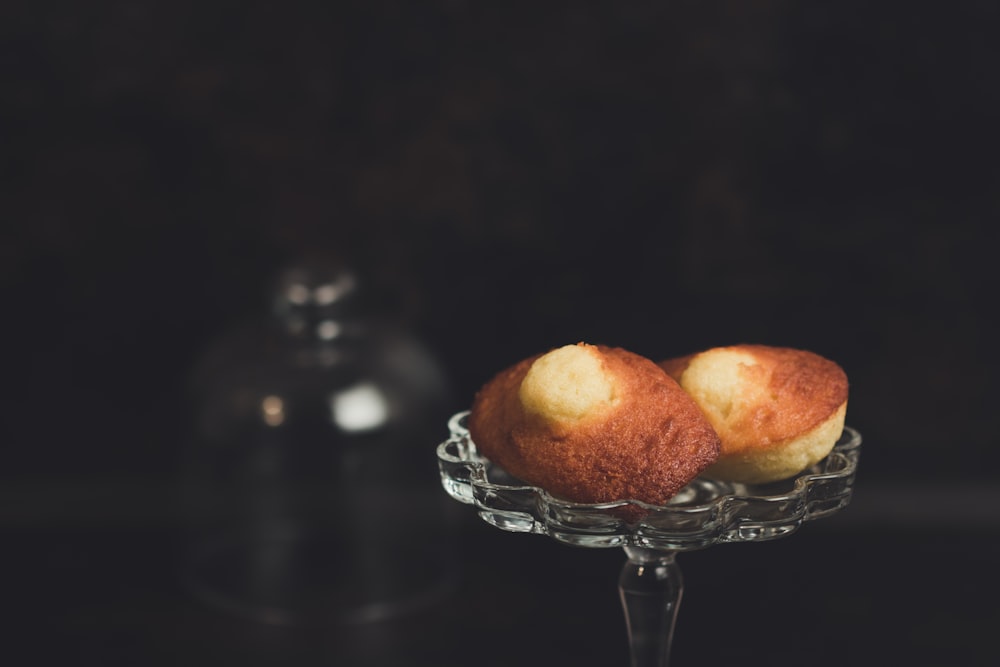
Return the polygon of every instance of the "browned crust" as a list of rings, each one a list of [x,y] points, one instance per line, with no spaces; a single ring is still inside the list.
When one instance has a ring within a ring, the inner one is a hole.
[[[627,350],[597,345],[604,369],[614,378],[617,404],[611,409],[571,425],[553,424],[541,417],[524,412],[517,390],[532,364],[540,355],[527,358],[495,375],[475,396],[468,422],[470,434],[481,453],[519,479],[542,488],[566,500],[588,503],[635,499],[654,504],[664,504],[717,458],[721,447],[718,437],[692,398],[654,362]]]
[[[716,425],[722,440],[723,455],[742,453],[771,451],[815,429],[832,417],[846,403],[848,396],[848,380],[845,372],[838,364],[813,352],[799,349],[752,344],[741,344],[720,348],[750,354],[768,371],[767,390],[770,400],[760,402],[739,419],[730,421],[724,430]],[[658,364],[674,379],[682,383],[682,376],[692,360],[705,351],[662,361]]]

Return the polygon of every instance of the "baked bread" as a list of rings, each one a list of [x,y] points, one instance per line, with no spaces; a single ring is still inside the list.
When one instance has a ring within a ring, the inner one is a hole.
[[[581,343],[562,347],[523,360],[497,374],[476,393],[467,422],[470,434],[480,452],[512,475],[565,500],[584,503],[635,500],[657,505],[664,504],[718,457],[720,440],[692,398],[653,361],[624,349]]]
[[[659,363],[697,403],[721,439],[722,449],[719,459],[705,472],[706,476],[725,481],[749,483],[764,483],[792,477],[827,456],[843,431],[848,395],[848,377],[839,365],[812,352],[790,348],[743,344],[716,348]]]

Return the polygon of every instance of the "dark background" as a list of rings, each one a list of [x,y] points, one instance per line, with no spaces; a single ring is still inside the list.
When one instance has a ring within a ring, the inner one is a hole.
[[[344,258],[358,270],[375,301],[432,348],[454,385],[459,409],[492,373],[526,355],[578,340],[622,346],[657,359],[744,340],[807,348],[840,362],[852,382],[848,421],[866,438],[856,497],[848,511],[778,543],[727,547],[681,556],[690,587],[680,619],[677,662],[764,664],[823,645],[815,664],[880,664],[873,652],[911,664],[980,664],[998,613],[978,602],[995,582],[992,564],[1000,554],[995,423],[997,353],[991,330],[1000,182],[993,136],[999,108],[997,10],[992,3],[908,4],[755,2],[480,3],[440,2],[254,3],[221,2],[17,3],[0,8],[0,202],[0,295],[4,308],[2,517],[5,603],[24,623],[11,632],[45,657],[77,656],[87,664],[202,664],[236,658],[247,664],[472,664],[472,650],[483,664],[623,664],[626,650],[614,589],[619,552],[573,552],[538,538],[506,535],[470,520],[466,556],[475,566],[454,599],[418,619],[344,636],[245,625],[201,608],[180,594],[170,576],[171,494],[185,414],[184,386],[192,364],[210,339],[263,308],[267,283],[287,263],[316,252]],[[526,637],[539,638],[538,659],[518,658]]]

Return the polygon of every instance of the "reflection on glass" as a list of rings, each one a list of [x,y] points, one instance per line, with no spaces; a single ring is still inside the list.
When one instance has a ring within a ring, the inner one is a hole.
[[[364,382],[331,394],[330,398],[331,412],[334,423],[346,432],[359,432],[373,430],[385,424],[389,416],[387,403],[385,397],[377,386],[369,382]]]
[[[268,426],[280,426],[284,421],[283,401],[279,396],[269,395],[261,401],[261,410],[264,421]]]
[[[341,327],[335,320],[323,320],[317,325],[316,332],[318,338],[323,341],[331,341],[341,334]]]

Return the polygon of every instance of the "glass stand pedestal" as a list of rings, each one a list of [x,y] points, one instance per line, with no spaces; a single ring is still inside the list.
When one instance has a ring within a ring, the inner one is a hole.
[[[793,534],[804,522],[834,514],[849,503],[860,453],[861,435],[848,426],[827,458],[791,479],[764,485],[744,485],[697,478],[663,507],[633,501],[590,504],[574,503],[555,498],[542,489],[522,483],[478,453],[465,425],[467,411],[454,415],[449,422],[450,437],[436,448],[442,484],[449,495],[460,502],[476,506],[481,519],[504,531],[543,534],[569,545],[597,548],[622,548],[626,556],[618,584],[629,640],[632,667],[668,667],[674,626],[684,586],[675,554],[725,543],[770,540]]]

